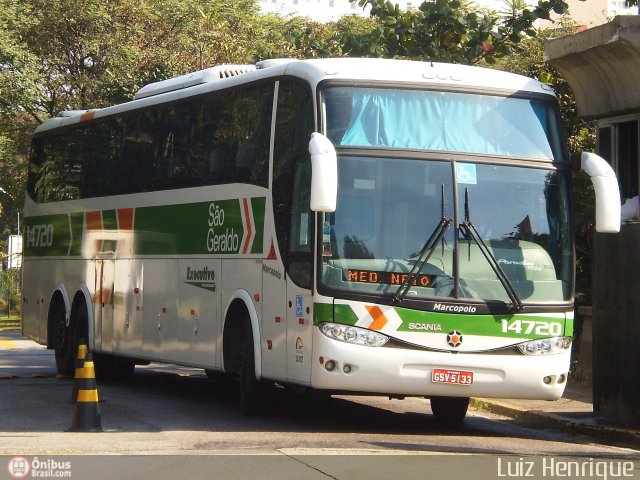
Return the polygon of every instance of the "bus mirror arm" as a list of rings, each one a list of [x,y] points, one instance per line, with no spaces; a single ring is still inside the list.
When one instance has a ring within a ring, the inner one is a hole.
[[[595,228],[597,232],[606,233],[617,233],[620,229],[620,212],[621,208],[620,195],[617,179],[613,170],[606,160],[593,153],[587,152],[583,152],[581,156],[581,167],[590,177],[594,187],[595,192],[596,212]]]
[[[581,157],[581,153],[577,153],[573,152],[575,153],[571,153],[569,158],[571,170],[574,172],[580,172],[582,169]]]
[[[314,132],[309,143],[309,151],[311,155],[312,170],[310,208],[313,212],[333,212],[336,210],[337,198],[337,155],[334,146],[328,138],[320,133]]]

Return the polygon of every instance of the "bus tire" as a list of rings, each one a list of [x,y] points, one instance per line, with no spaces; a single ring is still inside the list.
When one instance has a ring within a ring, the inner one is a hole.
[[[261,382],[256,378],[255,369],[255,357],[253,345],[253,336],[250,325],[244,327],[244,334],[241,346],[241,363],[239,371],[239,397],[241,410],[245,416],[257,416],[264,415],[265,411],[265,401]]]
[[[74,350],[74,338],[72,325],[68,326],[66,324],[64,303],[57,301],[51,307],[52,324],[55,331],[54,337],[55,339],[54,353],[56,368],[59,374],[69,376],[73,376],[75,369]]]
[[[464,419],[466,415],[470,399],[469,397],[430,397],[431,409],[433,414],[438,421],[445,423],[461,423]]]

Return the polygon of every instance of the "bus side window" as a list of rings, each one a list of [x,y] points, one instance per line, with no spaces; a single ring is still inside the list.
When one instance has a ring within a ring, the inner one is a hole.
[[[63,192],[65,183],[63,179],[67,153],[67,145],[66,140],[62,134],[42,136],[35,144],[32,154],[34,157],[31,164],[31,174],[30,188],[36,201],[42,203],[46,202],[64,200]]]
[[[160,110],[158,130],[155,142],[154,168],[152,185],[153,189],[174,188],[179,188],[184,186],[185,177],[188,163],[188,150],[191,120],[191,109],[189,105],[183,104],[181,105],[171,105]]]
[[[121,153],[122,139],[122,122],[118,119],[111,119],[99,122],[87,128],[87,134],[85,138],[85,161],[84,176],[82,180],[81,197],[87,198],[112,194],[121,178],[118,172],[119,161]]]
[[[154,153],[154,144],[153,137],[157,114],[157,110],[150,110],[126,117],[126,123],[122,162],[122,184],[116,193],[127,193],[148,191],[150,182]]]
[[[232,126],[232,133],[230,145],[232,148],[229,160],[230,171],[229,180],[233,182],[246,182],[263,186],[267,185],[270,131],[273,90],[273,84],[267,84],[238,92],[230,112],[230,122]]]

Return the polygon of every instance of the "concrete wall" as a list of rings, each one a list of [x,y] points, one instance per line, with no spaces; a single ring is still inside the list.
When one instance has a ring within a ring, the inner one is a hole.
[[[640,110],[640,89],[637,81],[640,76],[640,16],[619,16],[609,23],[574,34],[549,41],[545,46],[545,59],[563,75],[573,90],[577,104],[579,116],[589,118],[601,118],[624,114]]]

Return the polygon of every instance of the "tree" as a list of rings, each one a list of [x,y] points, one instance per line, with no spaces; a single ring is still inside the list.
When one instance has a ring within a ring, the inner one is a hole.
[[[359,0],[359,6],[371,5],[371,16],[376,18],[379,23],[378,30],[372,34],[354,40],[352,53],[357,55],[396,57],[470,64],[481,62],[493,63],[495,59],[510,53],[512,46],[528,36],[535,35],[534,22],[539,19],[550,19],[551,11],[561,15],[567,11],[567,4],[562,0],[540,0],[536,7],[531,10],[526,8],[510,15],[503,19],[491,12],[475,12],[471,6],[459,0],[442,0],[424,1],[417,10],[402,11],[397,4],[393,4],[388,0]]]
[[[265,32],[258,35],[251,32],[259,30],[257,2],[252,0],[85,0],[79,4],[76,0],[0,0],[0,189],[0,238],[4,239],[9,231],[15,233],[17,214],[23,203],[26,178],[26,161],[31,131],[40,123],[63,110],[98,108],[130,100],[138,89],[145,84],[218,63],[246,61],[255,50],[260,50]]]

